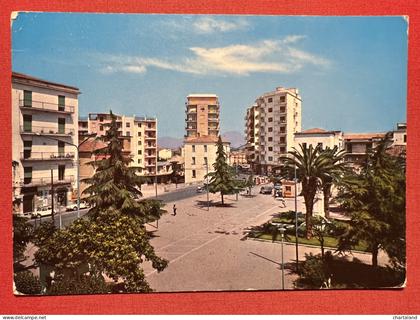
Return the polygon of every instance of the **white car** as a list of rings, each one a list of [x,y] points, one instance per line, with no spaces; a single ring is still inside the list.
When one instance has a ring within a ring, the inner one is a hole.
[[[44,216],[48,216],[52,215],[52,207],[50,206],[42,206],[44,207],[39,207],[33,212],[32,213],[32,218],[42,217]]]
[[[76,211],[77,209],[77,202],[73,203],[70,203],[70,204],[66,206],[66,211]],[[84,201],[81,201],[80,204],[80,209],[86,209],[90,207],[89,204]]]

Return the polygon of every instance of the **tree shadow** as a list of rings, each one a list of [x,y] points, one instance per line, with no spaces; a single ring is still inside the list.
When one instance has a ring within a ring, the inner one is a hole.
[[[214,207],[231,208],[235,208],[236,206],[230,203],[224,203],[223,205],[220,201],[214,202],[216,201],[210,200],[209,202],[205,200],[196,200],[196,204],[195,207],[197,207],[201,209],[209,207]]]

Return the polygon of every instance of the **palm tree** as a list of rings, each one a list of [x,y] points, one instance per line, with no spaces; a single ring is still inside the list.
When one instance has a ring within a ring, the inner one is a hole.
[[[322,189],[324,198],[324,212],[326,217],[329,218],[329,202],[331,194],[332,185],[340,180],[344,173],[346,169],[344,161],[344,157],[346,153],[345,150],[339,150],[337,145],[332,149],[328,147],[319,153],[328,158],[328,170],[324,170],[323,174],[321,176]]]
[[[322,177],[326,175],[331,166],[328,156],[322,152],[322,148],[319,144],[315,148],[310,144],[308,148],[305,144],[299,144],[300,150],[293,148],[293,151],[289,151],[290,156],[282,157],[279,159],[284,162],[284,166],[289,177],[292,177],[296,166],[296,176],[302,185],[302,194],[305,200],[306,214],[306,236],[309,240],[312,235],[312,223],[311,219],[313,214],[314,200],[317,191],[322,184]]]

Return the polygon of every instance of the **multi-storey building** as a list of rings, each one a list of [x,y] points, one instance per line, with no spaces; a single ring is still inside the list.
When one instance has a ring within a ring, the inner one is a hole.
[[[363,165],[366,160],[368,154],[372,148],[375,148],[380,141],[384,138],[386,134],[384,133],[344,133],[344,142],[346,153],[345,157],[345,161],[352,163],[357,166],[359,165]]]
[[[328,148],[332,149],[336,147],[340,150],[344,149],[344,139],[342,131],[329,131],[319,128],[313,128],[311,129],[305,130],[301,132],[296,132],[294,136],[295,146],[299,151],[299,145],[305,146],[309,147],[311,145],[315,148],[318,144],[323,148]]]
[[[214,94],[191,94],[187,96],[186,109],[186,133],[185,137],[187,138],[203,136],[213,136],[217,137],[219,134],[219,114],[220,108],[218,96]]]
[[[26,213],[35,211],[39,207],[51,205],[52,199],[51,195],[54,194],[55,204],[65,204],[76,195],[77,159],[76,149],[73,145],[78,145],[78,101],[79,89],[75,87],[44,80],[18,73],[12,73],[12,127],[13,193],[14,213]]]
[[[157,171],[157,118],[140,117],[134,116],[132,117],[116,115],[116,120],[119,131],[119,135],[123,142],[123,151],[129,154],[133,160],[130,164],[130,166],[140,167],[140,172],[144,175],[156,175]],[[98,137],[105,135],[109,127],[111,120],[110,114],[101,113],[97,114],[91,113],[88,118],[88,133],[96,133]],[[79,122],[79,126],[82,125],[83,121]]]
[[[220,127],[220,106],[218,96],[214,94],[191,94],[187,96],[186,109],[186,131],[183,150],[182,151],[184,159],[185,183],[198,182],[203,181],[207,173],[213,170],[213,164],[216,158],[217,143]],[[227,154],[227,161],[229,161],[229,152],[230,150],[228,142],[224,142],[225,150]]]
[[[297,88],[291,88],[287,89],[282,87],[277,87],[275,91],[266,93],[256,99],[255,104],[247,110],[246,123],[246,129],[248,148],[247,152],[249,161],[252,163],[253,170],[261,174],[267,174],[271,172],[273,168],[279,165],[280,157],[286,155],[294,146],[294,134],[301,131],[301,98]]]

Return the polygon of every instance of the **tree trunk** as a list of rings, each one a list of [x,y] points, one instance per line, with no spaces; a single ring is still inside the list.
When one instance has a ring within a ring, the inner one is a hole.
[[[376,244],[374,244],[372,250],[372,265],[374,268],[378,267],[378,258],[379,246]]]
[[[321,253],[321,257],[323,261],[324,258],[324,241],[323,237],[321,241],[320,239]]]
[[[317,188],[317,181],[312,179],[311,179],[305,183],[302,184],[302,192],[304,196],[306,212],[305,222],[306,224],[306,237],[307,239],[311,239],[312,235],[312,223],[311,219],[313,215],[313,212],[314,200]]]
[[[323,187],[324,203],[324,210],[325,216],[326,218],[330,218],[329,206],[329,202],[331,195],[331,189],[332,185],[331,184],[327,184]]]
[[[224,205],[224,195],[221,191],[221,195],[222,205]]]

